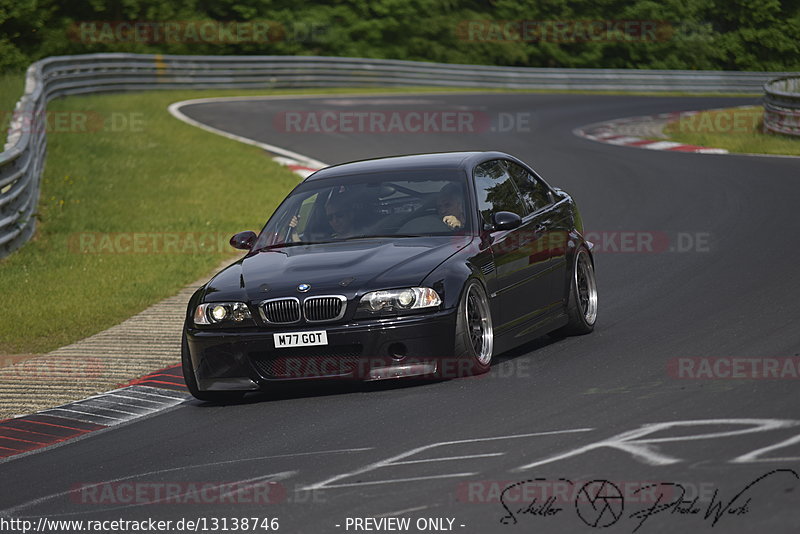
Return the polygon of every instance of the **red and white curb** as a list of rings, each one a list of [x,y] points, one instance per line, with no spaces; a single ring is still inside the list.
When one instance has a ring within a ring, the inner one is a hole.
[[[85,435],[157,413],[181,404],[191,397],[184,383],[180,364],[155,372],[135,380],[120,388],[84,399],[41,411],[34,414],[0,421],[0,462],[28,453],[58,445]]]
[[[282,156],[276,156],[271,159],[277,163],[290,169],[290,170],[304,179],[323,167],[309,167],[300,161]]]
[[[677,152],[711,154],[729,154],[726,149],[707,147],[687,144],[664,140],[653,140],[623,133],[623,130],[629,131],[641,125],[643,130],[654,123],[665,123],[677,121],[684,117],[701,113],[701,111],[688,111],[684,112],[673,112],[647,116],[641,116],[625,118],[593,124],[579,128],[573,131],[574,135],[599,142],[622,146]]]

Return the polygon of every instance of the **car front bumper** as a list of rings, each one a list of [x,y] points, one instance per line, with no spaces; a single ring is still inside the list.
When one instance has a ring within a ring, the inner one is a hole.
[[[186,335],[190,355],[199,389],[205,391],[259,390],[271,384],[309,380],[376,380],[416,376],[441,376],[451,372],[457,375],[459,362],[453,362],[453,354],[456,313],[454,309],[431,313],[357,321],[341,324],[319,324],[293,325],[283,328],[257,329],[253,328],[219,330],[187,328]],[[326,330],[328,344],[308,347],[275,348],[272,334],[313,331]]]

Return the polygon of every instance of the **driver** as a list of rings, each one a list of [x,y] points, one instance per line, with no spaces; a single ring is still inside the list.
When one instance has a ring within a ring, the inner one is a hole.
[[[336,197],[331,197],[325,207],[325,211],[328,222],[332,229],[331,238],[342,238],[351,236],[354,231],[353,225],[354,211],[346,206],[344,201]]]
[[[461,187],[455,183],[447,183],[440,191],[436,201],[437,211],[443,223],[448,226],[451,230],[455,230],[463,228],[465,220],[463,205],[461,194]]]

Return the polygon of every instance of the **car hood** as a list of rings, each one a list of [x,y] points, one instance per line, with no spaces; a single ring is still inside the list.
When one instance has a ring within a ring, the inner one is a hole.
[[[241,300],[258,301],[270,298],[301,295],[296,286],[302,283],[310,284],[311,288],[306,294],[344,294],[349,298],[355,294],[375,289],[416,286],[436,267],[472,241],[472,236],[443,236],[419,238],[365,239],[309,245],[299,245],[253,252],[217,274],[206,286],[206,301]]]

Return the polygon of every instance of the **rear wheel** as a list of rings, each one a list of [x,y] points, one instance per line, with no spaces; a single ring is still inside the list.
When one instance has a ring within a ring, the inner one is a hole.
[[[459,305],[456,322],[455,343],[455,354],[459,375],[468,374],[479,374],[487,372],[490,368],[493,354],[493,330],[491,314],[486,293],[481,283],[473,279],[467,285],[464,291]]]
[[[570,289],[566,309],[566,313],[568,317],[568,324],[553,333],[558,336],[583,335],[593,331],[597,316],[598,298],[596,280],[592,260],[588,250],[582,245],[577,251],[570,279]]]
[[[189,353],[188,343],[185,332],[182,337],[182,341],[181,360],[184,379],[188,390],[194,397],[200,400],[219,403],[235,401],[243,398],[245,392],[235,391],[201,391],[198,386],[196,378]]]

